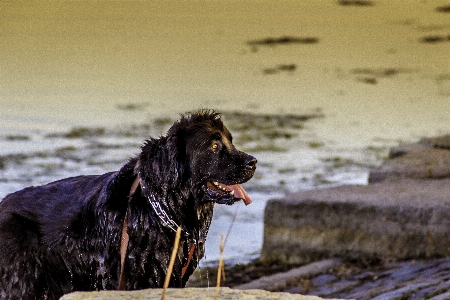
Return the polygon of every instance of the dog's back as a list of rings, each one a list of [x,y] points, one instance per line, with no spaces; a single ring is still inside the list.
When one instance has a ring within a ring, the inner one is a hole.
[[[104,205],[101,200],[106,197],[104,189],[114,176],[110,173],[100,176],[82,176],[65,179],[42,186],[28,188],[6,196],[0,204],[0,299],[49,299],[58,298],[63,294],[76,289],[83,289],[83,286],[93,286],[93,281],[98,280],[97,274],[88,274],[99,269],[99,265],[90,265],[89,255],[101,256],[106,250],[106,242],[100,242],[99,236],[106,233],[95,232],[95,225],[102,216],[95,216],[90,206],[97,205]],[[87,231],[92,240],[86,242]]]

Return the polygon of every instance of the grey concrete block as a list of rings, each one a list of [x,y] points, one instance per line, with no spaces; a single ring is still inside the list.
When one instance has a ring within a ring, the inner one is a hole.
[[[60,300],[117,300],[129,299],[150,300],[161,300],[162,289],[145,289],[147,290],[131,291],[112,291],[90,292],[77,292],[65,295]],[[273,293],[261,290],[238,290],[227,288],[221,288],[217,299],[222,300],[242,300],[269,300],[267,299],[276,300],[280,299],[295,300],[319,300],[323,298],[315,296],[309,296],[297,295],[286,293]],[[215,299],[215,288],[186,288],[184,289],[168,289],[165,299],[169,300],[180,299],[192,300],[211,299]]]
[[[288,263],[305,263],[329,257],[343,257],[364,259],[398,260],[420,258],[445,257],[450,256],[450,179],[430,180],[401,179],[394,181],[386,181],[365,186],[359,185],[352,185],[298,192],[283,199],[269,200],[265,210],[264,240],[261,256],[261,260],[277,260]]]

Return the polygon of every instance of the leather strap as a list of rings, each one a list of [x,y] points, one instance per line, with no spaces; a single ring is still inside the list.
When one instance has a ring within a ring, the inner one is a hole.
[[[124,271],[124,267],[126,255],[126,253],[129,241],[129,236],[127,232],[128,220],[128,207],[127,207],[122,228],[121,240],[120,247],[120,255],[121,263],[119,281],[119,285],[118,290],[126,290],[126,281]],[[132,197],[140,183],[138,176],[134,181],[131,187],[129,195],[129,199]]]
[[[122,230],[120,248],[120,255],[121,263],[120,270],[119,283],[118,290],[126,290],[126,280],[124,272],[124,268],[126,256],[127,249],[129,241],[129,236],[127,232],[128,220],[128,207],[125,215]],[[193,243],[190,249],[185,266],[182,269],[181,277],[183,277],[186,272],[189,265],[194,254],[195,248],[195,243]],[[140,183],[138,176],[134,181],[130,189],[129,200],[133,196]]]
[[[184,277],[185,272],[186,272],[192,258],[194,253],[195,247],[195,243],[193,243],[189,251],[189,252],[186,264],[185,265],[182,269],[181,277]]]
[[[118,290],[126,290],[126,283],[124,271],[125,258],[129,240],[129,236],[127,232],[128,217],[128,213],[126,212],[122,228],[122,234],[121,238],[120,251],[121,265],[120,270],[119,285]]]

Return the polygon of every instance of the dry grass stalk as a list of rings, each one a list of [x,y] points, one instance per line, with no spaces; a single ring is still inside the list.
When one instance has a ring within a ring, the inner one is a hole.
[[[224,241],[224,236],[222,233],[221,237],[220,250],[220,255],[218,268],[217,279],[216,289],[214,299],[217,300],[218,298],[219,293],[220,289],[220,284],[221,278],[222,276],[225,281],[224,261],[223,261]]]
[[[176,234],[174,245],[167,272],[165,279],[161,300],[165,300],[166,291],[168,287],[173,269],[173,267],[178,250],[178,247],[181,234],[181,229],[182,228],[178,227]]]

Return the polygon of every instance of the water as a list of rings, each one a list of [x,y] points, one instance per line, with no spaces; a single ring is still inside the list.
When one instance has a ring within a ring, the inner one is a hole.
[[[258,160],[257,171],[253,179],[243,185],[252,197],[253,203],[246,207],[242,202],[232,206],[216,205],[214,216],[206,244],[206,258],[201,265],[213,264],[219,259],[220,234],[227,235],[224,257],[229,264],[244,263],[259,257],[263,236],[263,216],[265,204],[269,199],[281,197],[289,192],[317,187],[323,187],[347,183],[365,183],[367,179],[367,169],[377,164],[385,152],[385,148],[369,149],[359,154],[352,149],[330,149],[324,144],[318,144],[314,126],[321,124],[327,117],[319,114],[317,119],[311,119],[300,124],[309,124],[307,128],[298,128],[297,120],[291,125],[288,121],[283,128],[275,127],[255,139],[245,137],[250,133],[255,134],[252,128],[233,132],[237,147],[247,151],[256,156]],[[150,136],[156,137],[165,134],[168,127],[177,116],[149,119],[146,123],[106,127],[76,127],[66,130],[53,131],[44,127],[38,130],[0,136],[0,184],[0,199],[12,192],[27,186],[43,184],[62,178],[82,174],[99,174],[119,169],[128,159],[139,152],[141,143]],[[254,122],[254,127],[268,126],[272,119],[280,116],[264,115],[264,122],[258,114],[252,117],[244,116],[250,122]],[[231,113],[225,113],[224,118],[225,123],[230,122],[230,129],[243,122],[242,117],[236,117]],[[266,134],[273,134],[271,130],[284,130],[280,136],[268,138]],[[257,150],[270,144],[276,150],[271,152],[270,147],[263,151]]]

